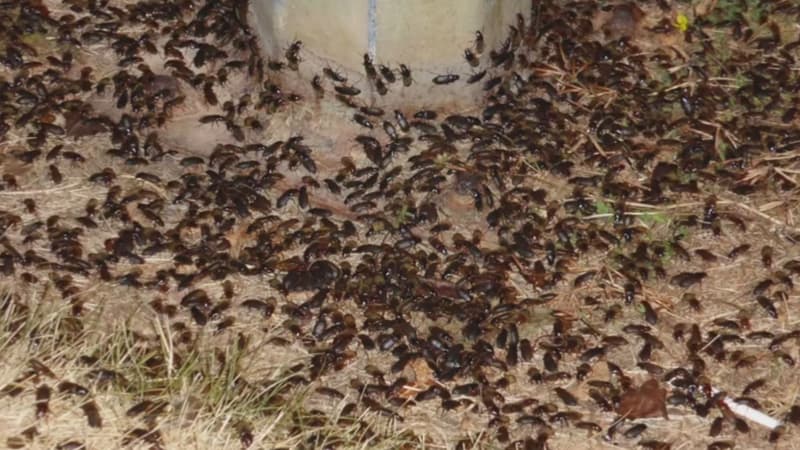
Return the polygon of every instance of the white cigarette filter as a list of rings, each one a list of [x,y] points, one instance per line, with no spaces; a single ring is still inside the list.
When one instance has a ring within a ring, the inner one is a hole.
[[[771,429],[774,429],[781,425],[780,421],[760,411],[743,404],[739,403],[728,397],[724,397],[723,402],[736,415]],[[719,392],[716,388],[712,388],[712,394],[715,394]]]

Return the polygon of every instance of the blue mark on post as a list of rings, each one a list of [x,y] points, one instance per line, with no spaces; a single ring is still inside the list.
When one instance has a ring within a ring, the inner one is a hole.
[[[368,40],[368,53],[371,59],[374,61],[376,57],[377,45],[377,0],[368,0]]]

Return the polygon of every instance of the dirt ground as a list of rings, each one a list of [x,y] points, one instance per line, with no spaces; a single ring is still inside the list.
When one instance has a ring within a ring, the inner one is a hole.
[[[530,16],[519,18],[502,49],[470,48],[482,61],[477,69],[465,62],[460,84],[484,70],[485,104],[468,111],[397,111],[391,104],[367,104],[348,87],[367,91],[376,80],[336,81],[334,71],[320,74],[320,89],[295,94],[280,87],[302,60],[302,48],[277,60],[265,60],[243,22],[247,3],[228,0],[162,2],[25,0],[0,4],[0,410],[0,446],[31,449],[186,448],[340,449],[798,448],[800,440],[798,276],[800,269],[797,178],[800,173],[800,5],[790,1],[714,0],[671,2],[533,1]],[[751,407],[781,422],[772,430],[732,410],[730,402]],[[403,89],[397,61],[375,61],[389,66],[398,79],[389,89]]]

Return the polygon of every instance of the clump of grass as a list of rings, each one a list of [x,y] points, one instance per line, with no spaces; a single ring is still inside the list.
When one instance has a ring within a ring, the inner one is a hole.
[[[337,414],[328,414],[312,407],[314,386],[303,374],[305,357],[257,366],[259,345],[246,343],[252,337],[241,334],[228,342],[198,333],[190,343],[178,343],[174,332],[159,317],[151,316],[150,329],[134,329],[133,320],[122,318],[109,326],[95,316],[72,318],[69,306],[36,298],[25,301],[10,287],[0,294],[0,350],[5,355],[0,371],[0,397],[13,393],[16,407],[22,397],[31,394],[39,384],[72,381],[85,386],[98,404],[104,427],[117,430],[103,433],[106,437],[101,446],[108,448],[140,442],[158,442],[178,448],[198,445],[204,448],[323,448],[330,445],[339,448],[422,448],[425,440],[412,432],[399,432],[389,420],[382,420],[369,410],[359,412],[356,417],[340,414],[345,402],[358,399],[341,399]],[[21,418],[16,426],[0,434],[12,444],[30,441],[18,434],[31,425],[28,418]],[[58,380],[47,380],[49,375],[36,372],[36,367],[47,368]],[[383,429],[376,429],[374,424],[387,423]],[[193,436],[202,436],[203,443],[197,442]],[[121,411],[116,419],[110,411]]]
[[[613,205],[607,202],[602,200],[598,200],[595,204],[596,210],[596,214],[605,215],[614,213]]]

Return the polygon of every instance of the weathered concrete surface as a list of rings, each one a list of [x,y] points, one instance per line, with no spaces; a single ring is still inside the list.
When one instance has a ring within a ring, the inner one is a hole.
[[[284,59],[286,51],[293,42],[302,41],[299,55],[302,61],[297,72],[284,69],[280,75],[285,86],[302,95],[314,95],[310,82],[316,74],[321,76],[323,67],[330,67],[346,75],[351,83],[363,91],[358,100],[364,104],[431,106],[469,107],[482,97],[481,83],[467,84],[466,79],[475,71],[464,58],[464,49],[474,48],[475,32],[482,31],[486,48],[479,57],[485,64],[490,49],[497,47],[508,35],[510,25],[516,24],[516,16],[521,13],[527,20],[530,10],[530,0],[252,0],[251,5],[251,23],[259,34],[265,55],[272,59]],[[398,80],[393,83],[385,83],[389,92],[382,96],[366,78],[363,63],[364,53],[372,55],[376,68],[380,63],[392,69]],[[431,79],[440,74],[457,74],[461,79],[446,85],[434,85]],[[402,85],[399,64],[404,64],[412,70],[413,83],[409,87]],[[322,76],[325,91],[333,97],[333,84]]]

